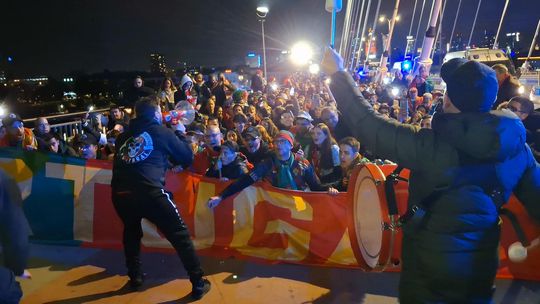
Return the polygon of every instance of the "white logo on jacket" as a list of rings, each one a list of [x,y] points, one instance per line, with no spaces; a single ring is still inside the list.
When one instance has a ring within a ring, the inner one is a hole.
[[[122,160],[126,163],[131,164],[139,162],[145,160],[150,154],[153,150],[153,142],[151,136],[146,132],[145,132],[136,137],[130,137],[121,147],[119,151],[120,156]]]

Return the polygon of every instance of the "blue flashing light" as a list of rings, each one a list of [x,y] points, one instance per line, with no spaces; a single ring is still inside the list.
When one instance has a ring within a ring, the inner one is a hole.
[[[254,57],[257,55],[254,53],[249,53],[248,52],[247,57]]]
[[[410,61],[404,61],[402,64],[402,71],[410,71],[412,67],[412,62]]]
[[[8,62],[12,62],[13,60],[14,59],[10,56],[8,56],[7,59]]]

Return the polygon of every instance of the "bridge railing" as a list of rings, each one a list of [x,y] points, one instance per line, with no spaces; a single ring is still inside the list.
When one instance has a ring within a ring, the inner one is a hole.
[[[72,113],[52,115],[48,116],[42,116],[49,121],[51,130],[57,134],[65,140],[75,135],[84,133],[81,121],[81,117],[89,112],[85,111]],[[104,108],[102,109],[97,109],[90,112],[93,113],[104,114],[108,112],[110,108]],[[37,118],[31,118],[29,119],[23,119],[24,123],[34,125]],[[106,132],[106,126],[103,127],[103,132]],[[57,123],[50,123],[54,121],[60,121]]]

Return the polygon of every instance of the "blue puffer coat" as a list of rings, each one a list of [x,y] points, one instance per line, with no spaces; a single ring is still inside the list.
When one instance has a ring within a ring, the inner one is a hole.
[[[498,209],[514,192],[534,219],[540,220],[540,169],[525,142],[525,130],[521,122],[512,112],[441,114],[433,118],[433,129],[424,129],[391,121],[377,115],[356,88],[351,77],[346,72],[338,72],[332,76],[331,89],[345,121],[358,139],[375,154],[393,161],[411,170],[409,185],[409,205],[423,203],[427,212],[421,221],[408,222],[404,228],[402,263],[402,273],[400,285],[400,303],[490,303],[493,290],[493,283],[498,264],[499,220]]]

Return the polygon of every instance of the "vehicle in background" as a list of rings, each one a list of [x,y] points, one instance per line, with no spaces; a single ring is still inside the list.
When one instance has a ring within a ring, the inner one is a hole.
[[[478,61],[487,65],[491,67],[496,64],[504,64],[508,69],[511,75],[516,75],[516,70],[512,61],[506,54],[506,53],[499,49],[478,48],[476,49],[471,49],[462,51],[450,52],[446,54],[443,60],[443,63],[455,58],[465,58],[469,60],[473,60]]]

